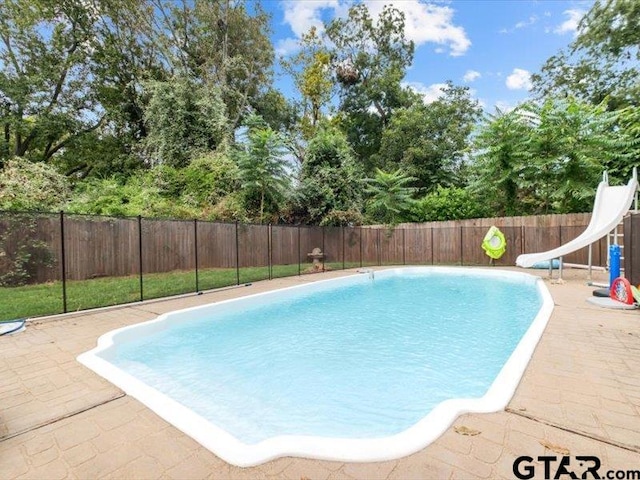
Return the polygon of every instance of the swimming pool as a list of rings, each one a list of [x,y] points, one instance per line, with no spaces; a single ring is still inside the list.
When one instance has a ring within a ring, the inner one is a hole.
[[[100,337],[97,348],[77,358],[84,364],[106,378],[228,462],[242,466],[255,465],[276,457],[292,455],[346,461],[378,461],[400,457],[421,449],[442,434],[460,413],[498,411],[509,402],[551,313],[553,302],[541,279],[527,274],[500,270],[435,267],[414,267],[384,270],[318,282],[174,312],[160,316],[156,320],[116,330]]]

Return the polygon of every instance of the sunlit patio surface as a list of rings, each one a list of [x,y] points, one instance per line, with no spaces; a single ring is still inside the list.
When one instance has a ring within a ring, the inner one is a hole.
[[[596,457],[601,463],[598,473],[603,479],[608,471],[640,470],[640,310],[623,311],[600,308],[584,301],[593,294],[585,270],[565,269],[563,282],[545,281],[556,303],[553,314],[515,395],[504,412],[462,415],[436,442],[408,457],[377,463],[345,463],[286,457],[247,469],[229,465],[132,398],[76,361],[77,355],[94,347],[99,336],[116,328],[154,318],[161,313],[316,280],[354,274],[353,270],[258,282],[250,286],[135,305],[28,321],[26,332],[0,338],[0,477],[4,479],[120,478],[203,479],[211,478],[348,479],[515,478],[514,461],[520,456],[531,456],[517,467],[522,474],[535,473],[535,478],[545,477],[545,465],[553,478],[564,455],[568,458],[566,468],[579,476],[596,461],[577,457]],[[605,272],[594,272],[594,281],[608,281]],[[548,271],[529,271],[546,278]]]

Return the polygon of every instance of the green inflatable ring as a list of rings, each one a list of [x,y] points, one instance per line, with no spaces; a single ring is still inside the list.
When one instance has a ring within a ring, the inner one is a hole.
[[[500,259],[506,250],[506,241],[503,233],[496,227],[492,226],[484,237],[482,244],[482,248],[489,257],[493,259]]]

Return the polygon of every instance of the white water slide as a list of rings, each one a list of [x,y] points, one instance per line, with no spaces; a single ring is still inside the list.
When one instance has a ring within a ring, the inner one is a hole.
[[[612,231],[621,221],[630,208],[638,188],[637,172],[634,167],[632,178],[626,186],[609,186],[607,172],[603,172],[603,179],[598,186],[592,215],[589,225],[578,237],[559,247],[545,252],[518,255],[515,265],[526,268],[530,267],[537,263],[556,259],[592,244]]]

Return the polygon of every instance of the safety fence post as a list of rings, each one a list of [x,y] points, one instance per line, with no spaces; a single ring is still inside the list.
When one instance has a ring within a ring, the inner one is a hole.
[[[198,239],[197,230],[198,232],[197,223],[197,219],[194,219],[194,250],[195,256],[194,254],[195,268],[195,293],[199,292],[199,282],[198,261]]]
[[[138,242],[139,264],[139,277],[140,297],[140,301],[144,301],[143,288],[143,253],[142,230],[142,219],[141,215],[137,215],[138,227]]]
[[[237,285],[241,284],[240,283],[240,279],[239,260],[239,239],[238,226],[238,222],[236,219],[235,224],[235,232],[236,254],[236,271]]]
[[[360,243],[359,248],[360,252],[360,266],[362,269],[363,263],[363,250],[362,231],[363,231],[362,227],[359,227],[359,239]]]
[[[325,227],[323,226],[321,227],[322,231],[322,252],[324,253],[324,257],[322,263],[322,271],[324,274],[325,270],[325,263],[327,259],[327,257],[325,249]]]
[[[344,271],[345,267],[345,229],[344,224],[342,227],[341,225],[342,239],[342,268]]]
[[[301,274],[301,227],[299,224],[297,228],[298,230],[298,276],[302,275]]]
[[[464,265],[463,258],[463,227],[461,224],[460,229],[460,240],[459,244],[460,252],[460,264],[461,266]]]
[[[66,280],[66,259],[65,244],[64,221],[64,212],[61,210],[59,213],[60,223],[61,245],[61,265],[62,287],[63,312],[67,314],[67,303]]]
[[[267,233],[267,237],[268,259],[268,272],[269,280],[273,279],[272,278],[272,225],[270,222],[268,225]]]

